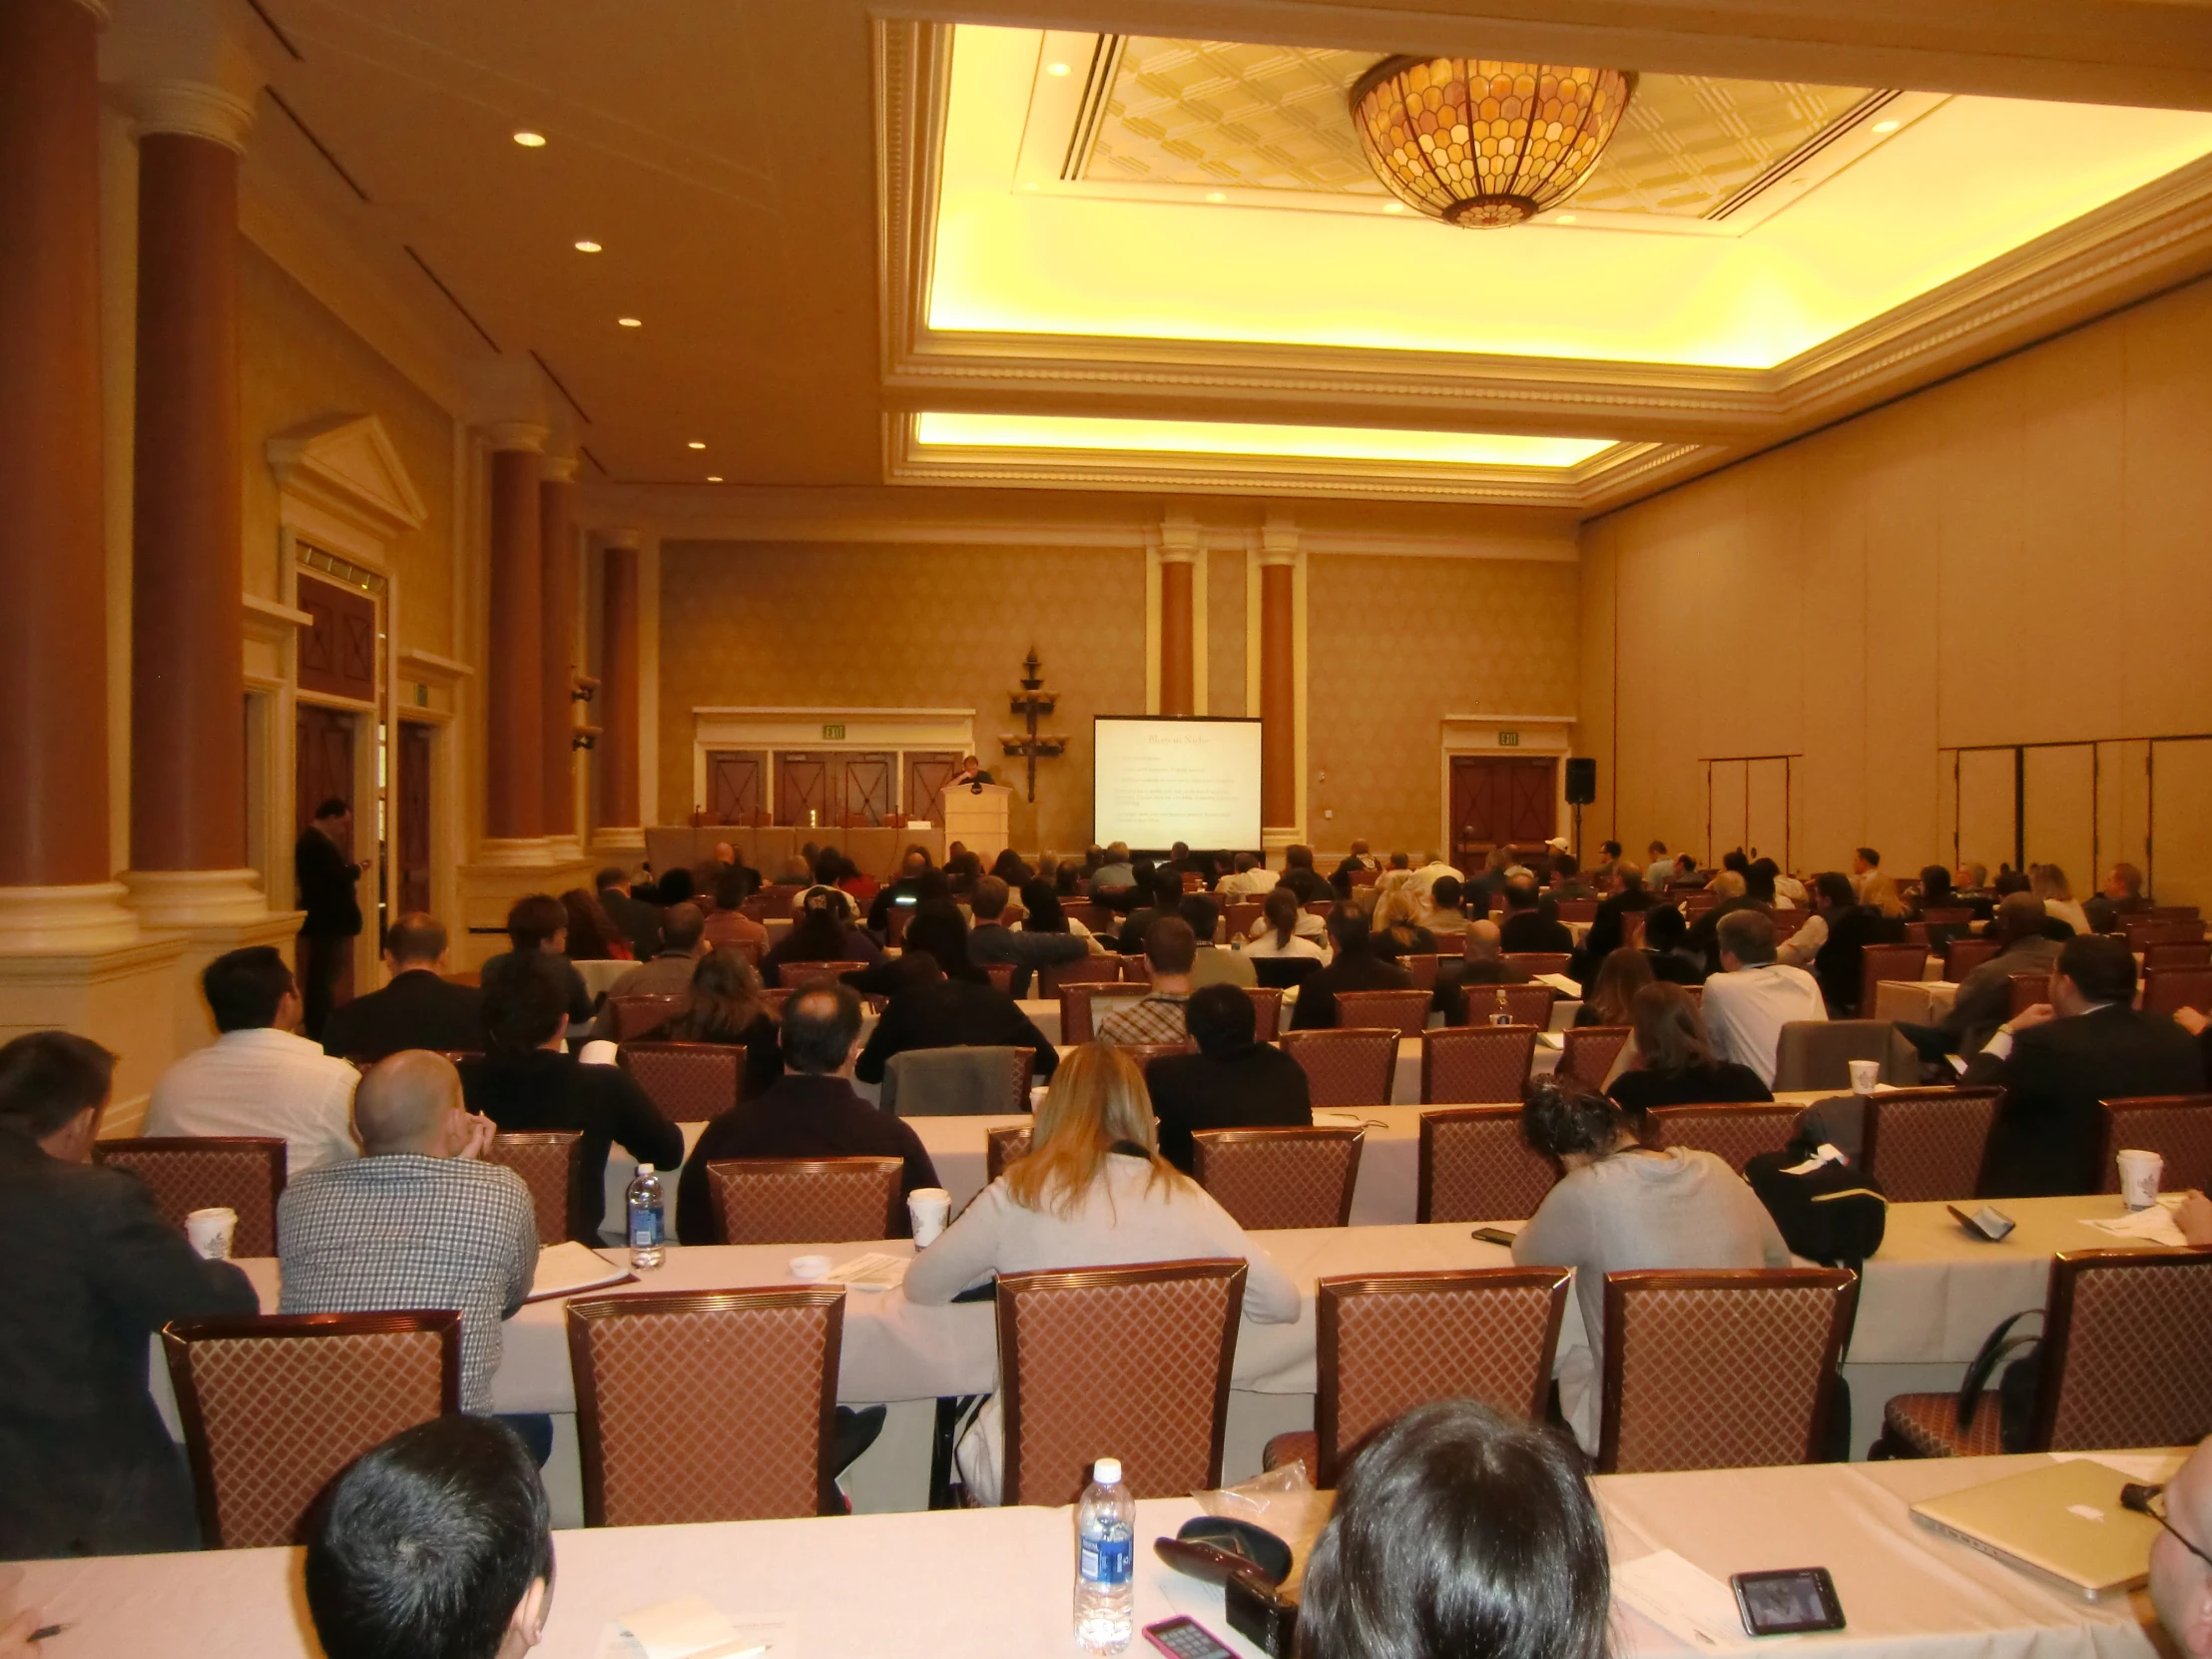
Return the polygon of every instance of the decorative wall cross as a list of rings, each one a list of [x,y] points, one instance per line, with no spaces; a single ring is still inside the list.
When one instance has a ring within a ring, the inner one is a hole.
[[[1027,765],[1027,802],[1035,804],[1036,764],[1039,758],[1057,758],[1065,752],[1066,738],[1058,735],[1040,736],[1038,730],[1039,717],[1053,713],[1057,695],[1042,691],[1041,663],[1033,645],[1023,665],[1026,672],[1021,682],[1022,690],[1010,697],[1011,713],[1025,718],[1027,736],[1002,735],[1001,744],[1005,757],[1025,757]]]

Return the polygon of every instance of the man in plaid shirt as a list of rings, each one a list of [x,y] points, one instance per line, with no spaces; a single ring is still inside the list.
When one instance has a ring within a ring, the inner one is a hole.
[[[1145,952],[1152,986],[1146,997],[1102,1019],[1096,1029],[1096,1040],[1107,1045],[1179,1044],[1189,1040],[1184,1011],[1192,990],[1191,973],[1196,953],[1196,936],[1190,924],[1171,914],[1151,923],[1145,934]]]
[[[491,1410],[491,1382],[502,1353],[501,1321],[517,1312],[531,1288],[539,1251],[533,1203],[527,1187],[511,1169],[476,1161],[495,1131],[490,1121],[464,1112],[458,1074],[449,1060],[425,1050],[408,1050],[381,1061],[361,1078],[352,1112],[364,1155],[359,1160],[310,1170],[290,1181],[277,1209],[282,1314],[454,1310],[461,1314],[461,1407],[480,1415]],[[508,1418],[543,1461],[550,1444],[550,1419]]]

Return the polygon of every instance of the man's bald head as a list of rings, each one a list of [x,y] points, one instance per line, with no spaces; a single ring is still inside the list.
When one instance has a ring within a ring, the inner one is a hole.
[[[1501,930],[1498,924],[1487,919],[1475,919],[1470,922],[1467,929],[1466,953],[1472,959],[1491,959],[1499,955],[1501,944]]]
[[[2149,1582],[2151,1598],[2162,1623],[2180,1649],[2195,1659],[2212,1659],[2212,1568],[2179,1540],[2185,1538],[2200,1549],[2212,1548],[2212,1440],[2201,1444],[2165,1488],[2164,1501],[2170,1531],[2162,1528],[2151,1548]]]
[[[2000,941],[2007,943],[2020,938],[2035,936],[2041,933],[2048,915],[2042,900],[2027,891],[2007,895],[1997,906],[1995,930]]]
[[[365,1156],[416,1154],[439,1157],[449,1154],[452,1117],[463,1106],[459,1075],[451,1062],[428,1050],[406,1050],[392,1055],[372,1067],[362,1078],[354,1094],[353,1113],[355,1125]]]

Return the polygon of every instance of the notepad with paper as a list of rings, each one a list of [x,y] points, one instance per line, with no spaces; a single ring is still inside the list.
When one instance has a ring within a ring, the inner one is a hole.
[[[782,1618],[736,1625],[702,1596],[694,1595],[628,1613],[602,1629],[597,1659],[794,1659],[797,1649],[790,1619]]]
[[[825,1282],[842,1284],[856,1290],[881,1291],[901,1284],[912,1259],[881,1253],[868,1253],[835,1266],[825,1277]]]
[[[586,1246],[571,1240],[541,1248],[530,1294],[524,1300],[528,1304],[634,1281],[635,1275],[625,1267],[617,1266]]]

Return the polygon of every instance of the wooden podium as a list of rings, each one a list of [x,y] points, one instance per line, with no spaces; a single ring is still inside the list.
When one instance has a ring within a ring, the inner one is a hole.
[[[1013,790],[1000,785],[947,787],[939,801],[946,847],[955,839],[981,856],[986,869],[1000,851],[1008,846],[1008,804]]]

